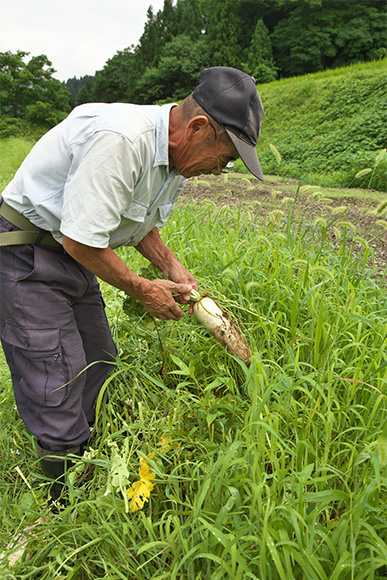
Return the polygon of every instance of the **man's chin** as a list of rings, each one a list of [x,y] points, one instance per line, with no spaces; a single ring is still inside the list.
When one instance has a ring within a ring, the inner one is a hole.
[[[199,177],[201,175],[207,174],[207,172],[203,171],[190,171],[192,172],[187,172],[187,175],[183,175],[183,176],[188,178],[195,177]]]

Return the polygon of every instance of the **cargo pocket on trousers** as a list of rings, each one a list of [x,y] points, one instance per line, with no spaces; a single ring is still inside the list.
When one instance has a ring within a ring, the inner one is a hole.
[[[42,406],[56,407],[62,404],[68,397],[67,373],[65,369],[60,342],[60,329],[38,329],[22,327],[7,321],[1,339],[8,344],[12,353],[12,358],[15,374],[19,376],[18,386],[14,385],[19,390],[21,395]]]

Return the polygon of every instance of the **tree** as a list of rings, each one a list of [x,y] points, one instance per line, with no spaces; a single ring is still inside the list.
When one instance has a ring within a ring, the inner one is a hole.
[[[133,45],[123,50],[118,52],[110,59],[106,63],[102,71],[97,71],[95,75],[95,81],[93,89],[92,98],[94,101],[113,102],[123,102],[127,100],[128,90],[135,77],[134,70],[134,48]]]
[[[143,71],[149,67],[157,66],[158,60],[163,46],[162,37],[162,33],[161,12],[159,11],[157,15],[155,15],[151,6],[149,6],[147,13],[147,20],[144,27],[144,31],[135,50],[136,64],[136,69],[139,71]]]
[[[178,100],[182,99],[192,91],[198,82],[202,71],[208,60],[208,51],[204,39],[200,39],[193,43],[188,36],[183,35],[179,35],[166,45],[158,67],[148,68],[136,85],[136,89],[135,102],[149,104],[162,100]]]
[[[26,111],[25,118],[27,122],[37,125],[51,127],[55,126],[61,119],[57,117],[56,111],[52,108],[50,104],[41,101],[37,101],[36,103],[31,104],[26,107]]]
[[[92,75],[85,75],[78,78],[75,76],[68,79],[65,83],[71,94],[73,99],[74,103],[77,103],[78,94],[85,84],[89,83],[92,87],[94,85],[95,77]]]
[[[198,0],[178,0],[175,9],[176,16],[175,19],[178,24],[178,29],[175,34],[175,36],[182,34],[189,37],[193,40],[197,40],[201,38],[205,31],[205,11],[202,6],[202,1]]]
[[[387,16],[386,11],[387,6],[386,3],[377,3],[374,1],[369,1],[357,2],[356,0],[351,3],[351,7],[346,10],[340,24],[337,28],[334,35],[334,43],[337,48],[337,58],[335,59],[334,66],[343,66],[350,63],[387,57],[386,42],[386,20]]]
[[[263,83],[270,82],[276,79],[277,74],[273,59],[272,48],[269,33],[262,19],[259,19],[256,26],[249,49],[245,70],[255,78],[257,83]]]
[[[201,0],[179,0],[174,7],[172,0],[165,0],[163,9],[154,14],[152,7],[148,8],[144,31],[137,46],[120,51],[112,58],[108,60],[102,71],[96,72],[92,99],[108,102],[121,101],[148,103],[161,99],[182,98],[191,88],[193,76],[197,75],[198,68],[208,66],[209,62],[208,50],[204,38],[204,24],[205,20],[201,7]],[[202,42],[195,48],[196,41]],[[187,39],[182,41],[180,37]]]
[[[93,86],[94,84],[90,78],[89,77],[80,89],[77,95],[76,101],[76,105],[84,104],[85,103],[94,102],[94,93]]]
[[[163,9],[159,14],[160,18],[160,26],[161,36],[158,42],[164,45],[172,40],[174,36],[178,34],[179,26],[176,19],[176,13],[175,8],[172,0],[164,0],[164,4]]]
[[[71,95],[64,83],[51,77],[55,70],[51,67],[52,64],[45,55],[31,57],[28,63],[23,62],[30,53],[19,50],[15,53],[8,52],[0,53],[0,112],[11,117],[24,119],[28,117],[29,121],[50,127],[62,120],[71,111]]]
[[[385,40],[386,14],[386,4],[377,0],[337,0],[333,3],[329,0],[304,0],[300,2],[293,0],[276,0],[278,4],[278,20],[271,35],[274,58],[282,76],[298,75],[344,65],[354,62],[365,61],[386,56]]]
[[[207,7],[207,41],[209,49],[211,64],[213,66],[229,66],[238,68],[243,58],[243,29],[240,14],[240,2],[236,0],[208,0],[206,5]]]
[[[272,39],[276,63],[279,67],[283,76],[289,76],[324,70],[326,66],[326,61],[335,57],[337,50],[333,43],[330,32],[333,25],[334,11],[338,9],[335,2],[333,9],[328,6],[322,11],[322,0],[308,0],[292,8],[287,18],[281,19],[276,26],[272,35]]]

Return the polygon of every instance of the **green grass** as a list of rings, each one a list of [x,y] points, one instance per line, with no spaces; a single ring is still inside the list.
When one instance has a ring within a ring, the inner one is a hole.
[[[371,72],[377,74],[386,72],[387,64],[385,58],[380,60],[370,61],[363,63],[358,63],[333,69],[327,69],[327,70],[294,77],[288,77],[276,81],[276,86],[280,87],[290,85],[303,79],[308,78],[313,81],[321,79],[340,77],[346,77],[350,72],[359,73],[363,72],[367,73]],[[260,88],[270,87],[274,83],[267,83],[259,85]]]
[[[30,140],[22,137],[11,137],[4,139],[0,139],[0,191],[2,191],[11,179],[19,166],[34,144],[34,140]]]
[[[11,568],[3,561],[1,577],[8,580],[160,579],[203,580],[256,578],[260,580],[381,580],[387,573],[386,485],[387,481],[387,304],[384,278],[377,280],[372,264],[372,249],[364,247],[363,252],[354,256],[347,236],[338,239],[335,252],[323,231],[297,226],[292,217],[298,209],[291,203],[286,218],[266,228],[257,226],[258,214],[209,203],[181,205],[163,230],[163,238],[198,279],[200,289],[207,289],[238,320],[252,348],[252,363],[249,369],[234,359],[187,313],[179,323],[155,321],[113,288],[103,287],[109,318],[120,356],[97,401],[98,421],[88,450],[68,476],[73,506],[35,527],[23,557]],[[45,484],[38,466],[33,442],[18,418],[9,382],[1,389],[1,518],[0,549],[10,554],[15,536],[43,513]],[[152,454],[149,464],[156,476],[155,487],[143,511],[129,512],[126,490],[138,479],[139,457]],[[150,276],[158,274],[131,248],[119,252],[132,268]],[[164,452],[158,444],[164,436],[172,437],[170,450]]]
[[[258,87],[265,110],[261,133],[257,149],[264,173],[274,173],[305,180],[309,183],[330,187],[371,187],[383,191],[387,191],[387,155],[381,160],[372,175],[372,182],[369,186],[369,173],[356,180],[355,175],[361,170],[374,167],[376,157],[387,145],[387,112],[385,94],[387,76],[387,60],[378,61],[281,80]],[[282,157],[280,166],[270,148],[270,144],[276,146]],[[238,165],[238,170],[243,170],[242,165]]]
[[[72,505],[59,516],[48,516],[45,495],[47,487],[40,470],[33,440],[18,417],[7,367],[0,354],[0,458],[3,472],[0,481],[0,578],[8,580],[169,579],[350,580],[380,580],[387,575],[387,416],[387,314],[386,271],[373,267],[373,248],[359,238],[348,224],[322,223],[312,228],[296,219],[306,202],[291,184],[292,198],[263,227],[258,204],[244,211],[210,202],[181,204],[163,230],[163,237],[181,261],[197,276],[201,290],[207,288],[240,325],[252,349],[252,366],[248,369],[234,359],[187,313],[179,323],[154,321],[136,303],[104,284],[103,289],[109,320],[120,355],[97,401],[98,419],[86,454],[77,461],[68,478]],[[155,454],[148,462],[155,475],[155,487],[143,510],[130,514],[126,490],[138,479],[139,457]],[[0,140],[0,189],[7,183],[32,144],[23,139]],[[158,274],[134,249],[119,250],[132,269],[152,277]],[[15,567],[8,564],[20,533],[37,522]],[[350,195],[381,201],[380,195],[368,190],[347,190]],[[160,439],[170,437],[170,450],[161,449]],[[321,194],[331,197],[343,192],[323,188]]]

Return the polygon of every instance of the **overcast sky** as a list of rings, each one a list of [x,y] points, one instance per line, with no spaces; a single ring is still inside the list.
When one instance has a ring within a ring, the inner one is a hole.
[[[48,57],[56,71],[54,77],[64,81],[74,76],[93,75],[96,70],[101,70],[108,59],[118,51],[137,43],[144,30],[147,9],[151,4],[155,12],[163,8],[164,0],[7,0],[2,3],[1,12],[0,52],[23,50],[34,56],[44,54]]]

